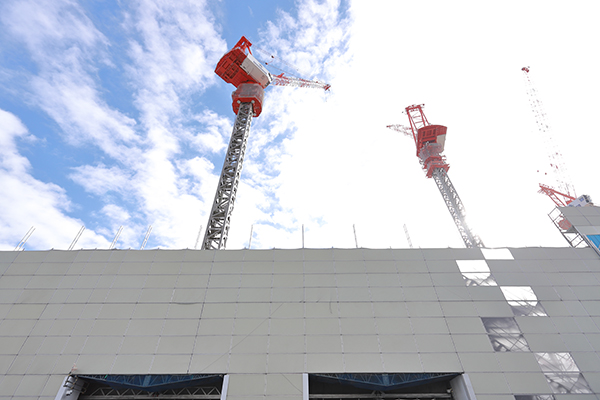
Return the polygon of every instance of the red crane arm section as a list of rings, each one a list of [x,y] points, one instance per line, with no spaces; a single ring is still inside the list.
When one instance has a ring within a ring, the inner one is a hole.
[[[557,207],[565,207],[576,198],[566,194],[562,193],[548,186],[543,184],[539,184],[540,188],[539,193],[545,194],[555,203]]]

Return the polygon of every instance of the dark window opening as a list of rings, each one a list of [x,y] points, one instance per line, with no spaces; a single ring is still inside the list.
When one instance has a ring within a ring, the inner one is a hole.
[[[71,382],[76,382],[82,389],[78,400],[85,400],[117,398],[126,400],[147,399],[151,397],[159,397],[163,399],[177,399],[181,398],[211,400],[220,400],[223,381],[223,375],[197,375],[82,375],[72,376]]]
[[[450,381],[461,373],[405,373],[393,374],[309,374],[309,400],[325,400],[348,399],[356,400],[369,399],[425,399],[429,400],[436,399],[453,399]]]

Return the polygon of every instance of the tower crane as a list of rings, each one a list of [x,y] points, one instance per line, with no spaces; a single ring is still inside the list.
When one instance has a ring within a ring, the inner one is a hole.
[[[553,138],[543,105],[538,96],[537,91],[530,77],[530,67],[524,67],[520,70],[523,70],[526,83],[526,90],[528,98],[538,129],[548,148],[549,163],[551,176],[553,176],[554,185],[539,184],[540,189],[539,192],[545,194],[554,202],[557,207],[564,207],[570,205],[573,201],[578,200],[575,190],[570,178],[560,150]],[[585,199],[580,200],[585,202]]]
[[[539,183],[539,193],[545,194],[551,199],[558,209],[560,207],[576,207],[592,205],[591,196],[585,195],[577,197],[574,186],[571,181],[560,150],[557,144],[554,140],[546,115],[543,105],[538,96],[537,91],[530,76],[530,67],[523,67],[522,70],[524,74],[528,99],[540,134],[546,145],[549,157],[550,175],[554,185]],[[575,247],[585,242],[577,237],[573,238],[571,234],[575,234],[571,224],[560,212],[551,212],[550,217],[571,246]]]
[[[206,229],[201,249],[225,249],[229,231],[231,216],[237,192],[252,119],[261,114],[265,88],[270,85],[317,88],[329,90],[330,85],[319,81],[312,81],[289,76],[283,74],[273,75],[252,55],[251,48],[252,44],[246,37],[242,36],[235,46],[221,58],[214,72],[226,82],[234,85],[236,89],[232,94],[232,107],[236,116],[229,144]]]
[[[417,155],[428,179],[433,178],[437,186],[467,248],[484,247],[482,240],[470,229],[466,222],[466,212],[463,204],[447,173],[449,165],[442,153],[444,149],[447,127],[440,125],[433,125],[429,123],[422,109],[424,104],[407,106],[405,111],[409,119],[410,127],[399,125],[388,125],[388,128],[398,131],[412,137],[416,143]]]

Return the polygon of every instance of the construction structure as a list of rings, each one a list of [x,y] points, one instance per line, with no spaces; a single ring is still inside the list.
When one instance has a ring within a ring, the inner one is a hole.
[[[416,146],[416,153],[426,174],[427,178],[433,178],[456,225],[466,248],[484,247],[482,240],[471,230],[466,221],[466,212],[463,204],[447,173],[449,166],[443,154],[444,149],[447,127],[440,125],[431,125],[423,112],[423,104],[407,106],[405,111],[409,118],[410,128],[400,125],[388,125],[388,128],[401,132],[413,138]]]
[[[540,137],[545,145],[548,158],[548,170],[543,172],[553,184],[539,183],[539,192],[549,197],[555,205],[555,209],[548,215],[570,246],[575,247],[594,245],[587,240],[585,235],[581,235],[560,212],[561,207],[583,207],[593,204],[590,195],[582,195],[577,197],[575,189],[570,177],[560,149],[553,137],[544,107],[537,90],[530,76],[530,67],[522,67],[525,79],[527,95]]]
[[[451,213],[456,214],[469,243],[462,249],[362,249],[323,249],[217,250],[225,245],[251,118],[262,110],[262,83],[237,82],[233,106],[238,116],[221,178],[204,250],[116,250],[119,230],[109,250],[23,251],[23,245],[34,230],[33,226],[14,251],[0,251],[0,400],[136,400],[140,399],[263,400],[600,400],[600,254],[589,248],[485,248],[464,223],[464,208],[447,176],[448,165],[442,155],[447,127],[429,124],[420,106],[407,107],[418,156],[428,177],[434,177]],[[600,244],[600,207],[560,207],[566,222],[592,243]],[[230,56],[244,66],[250,44],[241,40]],[[242,68],[250,74],[263,73],[256,62]]]
[[[600,257],[591,248],[534,248],[392,249],[150,250],[0,251],[0,399],[76,400],[143,399],[262,400],[375,400],[379,399],[466,400],[597,400],[600,393]],[[564,207],[565,213],[577,229],[600,232],[600,207]]]
[[[251,53],[251,42],[243,36],[236,45],[220,59],[214,72],[226,82],[234,85],[236,89],[232,94],[232,107],[236,116],[231,137],[206,228],[202,249],[224,249],[227,241],[230,225],[231,216],[236,198],[249,133],[253,116],[257,117],[261,114],[265,88],[270,85],[317,88],[327,90],[331,87],[328,84],[284,75],[272,75]]]

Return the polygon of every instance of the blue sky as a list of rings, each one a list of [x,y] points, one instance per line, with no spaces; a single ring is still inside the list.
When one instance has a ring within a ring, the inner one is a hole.
[[[302,223],[307,247],[355,247],[353,224],[361,247],[408,247],[402,225],[406,224],[415,247],[459,247],[463,245],[433,181],[425,178],[414,155],[414,143],[384,126],[408,121],[402,111],[409,104],[424,103],[429,122],[448,126],[446,154],[451,166],[449,173],[468,211],[471,224],[488,246],[562,246],[566,244],[547,219],[553,203],[535,192],[548,158],[528,105],[521,68],[528,64],[578,194],[600,195],[600,184],[592,171],[600,140],[593,116],[598,113],[599,63],[595,53],[599,31],[593,18],[599,7],[594,1],[574,2],[569,8],[548,2],[505,2],[493,5],[472,1],[454,2],[432,1],[420,2],[282,1],[23,1],[7,0],[0,7],[0,249],[12,250],[32,225],[36,228],[25,249],[67,248],[82,225],[87,227],[75,248],[108,248],[120,226],[124,227],[117,248],[139,248],[149,224],[153,229],[147,248],[194,248],[200,226],[205,227],[234,119],[229,95],[234,88],[214,75],[215,62],[243,36],[281,60],[280,66],[294,65],[303,77],[331,82],[332,91],[268,87],[262,116],[254,118],[227,248],[246,248],[253,227],[252,248],[300,248]]]

